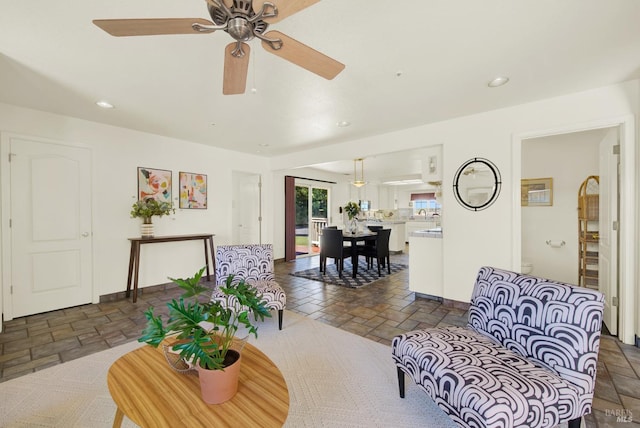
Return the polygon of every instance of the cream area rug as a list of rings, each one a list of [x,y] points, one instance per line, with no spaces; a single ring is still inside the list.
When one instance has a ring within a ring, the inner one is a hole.
[[[287,311],[284,315],[283,331],[278,331],[276,316],[260,324],[258,340],[252,337],[250,341],[267,355],[280,369],[287,383],[290,399],[289,415],[284,427],[455,427],[448,417],[416,386],[408,380],[406,398],[401,400],[398,395],[396,371],[389,347]],[[123,354],[143,345],[134,342],[62,364],[0,384],[0,427],[111,427],[116,408],[110,396],[106,382],[107,371],[112,363]],[[122,427],[136,427],[126,416]]]

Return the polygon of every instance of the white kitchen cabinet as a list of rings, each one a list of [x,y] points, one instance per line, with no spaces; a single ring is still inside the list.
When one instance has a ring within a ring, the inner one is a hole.
[[[383,222],[383,227],[392,229],[390,237],[389,246],[389,250],[393,252],[403,252],[405,248],[405,222],[396,222],[388,224],[384,224],[387,222]]]
[[[409,290],[425,296],[442,298],[444,293],[443,274],[442,237],[423,237],[409,236],[409,243],[410,247],[409,256]]]
[[[403,252],[405,248],[405,241],[406,229],[404,221],[384,221],[380,222],[367,222],[367,226],[371,225],[374,226],[382,226],[386,229],[391,229],[392,231],[390,235],[389,246],[389,250],[392,252]]]

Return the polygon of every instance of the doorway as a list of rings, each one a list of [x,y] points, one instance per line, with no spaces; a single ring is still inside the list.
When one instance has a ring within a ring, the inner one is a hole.
[[[522,143],[522,178],[535,179],[551,179],[553,197],[550,205],[538,206],[522,205],[522,254],[523,268],[532,269],[532,275],[548,278],[599,290],[606,296],[604,322],[610,334],[617,334],[617,301],[618,291],[617,270],[617,236],[611,229],[612,222],[617,222],[617,169],[610,167],[617,164],[618,157],[613,148],[618,142],[618,128],[614,127],[556,135],[526,140]],[[589,212],[590,221],[585,221],[586,207],[577,201],[579,189],[591,194]],[[584,190],[587,177],[594,177],[589,188]],[[576,207],[582,207],[582,211],[576,211]]]
[[[636,225],[634,221],[636,193],[634,184],[635,164],[635,134],[634,117],[629,116],[621,118],[579,125],[551,131],[542,131],[514,136],[513,157],[514,162],[513,189],[519,194],[521,178],[530,178],[526,169],[525,162],[535,162],[526,155],[526,144],[532,141],[564,135],[569,136],[592,132],[599,132],[602,140],[608,138],[615,141],[616,151],[620,155],[607,154],[608,162],[602,162],[599,158],[602,145],[596,143],[588,153],[589,158],[596,159],[597,172],[585,175],[581,180],[585,179],[588,175],[601,175],[609,179],[606,214],[612,216],[608,219],[612,239],[617,238],[617,243],[609,241],[610,251],[600,246],[599,251],[608,252],[612,257],[609,261],[605,260],[609,273],[603,273],[605,280],[599,282],[598,286],[605,296],[605,325],[611,328],[624,343],[635,344],[635,274],[636,247],[634,240]],[[514,263],[513,270],[521,268],[520,263],[524,263],[530,255],[525,252],[526,239],[524,229],[528,221],[526,207],[521,207],[520,198],[514,198]],[[564,244],[572,256],[571,266],[577,266],[577,250],[570,249],[569,240],[558,239],[558,235],[552,236],[556,221],[547,222],[552,228],[542,230],[545,236],[539,236],[540,240],[548,247],[547,241]],[[579,154],[563,164],[565,170],[573,170],[580,165],[585,154]],[[557,146],[545,153],[544,162],[536,162],[541,168],[555,160]],[[554,204],[563,200],[557,198],[556,191],[561,191],[561,183],[554,180]],[[576,215],[577,203],[577,194],[563,198],[573,203],[572,210]],[[546,275],[533,264],[533,275],[556,279],[556,276]],[[577,226],[566,230],[577,237]],[[614,165],[608,173],[605,164],[609,162]],[[615,184],[615,189],[610,189],[611,183]],[[565,282],[577,283],[576,279]],[[546,173],[540,177],[547,177],[551,175]],[[572,193],[578,188],[571,187]],[[555,251],[559,248],[546,248]]]
[[[295,189],[295,238],[296,258],[319,254],[319,241],[320,231],[328,225],[328,213],[329,189],[301,184],[296,184]]]
[[[232,186],[233,190],[232,203],[232,242],[235,244],[262,244],[262,235],[261,231],[262,219],[261,189],[262,185],[261,175],[237,171],[232,171]]]
[[[91,303],[93,294],[92,271],[91,188],[91,151],[85,148],[42,141],[26,137],[2,136],[2,153],[7,162],[2,181],[2,213],[9,221],[3,223],[3,265],[8,268],[3,271],[3,311],[6,319]]]

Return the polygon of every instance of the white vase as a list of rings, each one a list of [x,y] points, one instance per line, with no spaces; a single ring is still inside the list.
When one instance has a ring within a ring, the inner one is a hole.
[[[348,225],[348,229],[350,233],[355,234],[357,233],[358,226],[357,219],[355,218],[351,219],[350,218]]]
[[[145,222],[141,224],[141,237],[145,238],[149,238],[154,236],[154,225],[150,222],[148,223]]]

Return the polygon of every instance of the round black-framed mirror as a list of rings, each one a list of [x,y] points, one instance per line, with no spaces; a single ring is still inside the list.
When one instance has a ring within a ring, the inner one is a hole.
[[[487,159],[481,158],[472,158],[461,165],[455,174],[453,188],[455,199],[464,207],[473,211],[478,211],[486,209],[494,203],[498,197],[501,189],[501,178],[500,173],[496,165]]]

